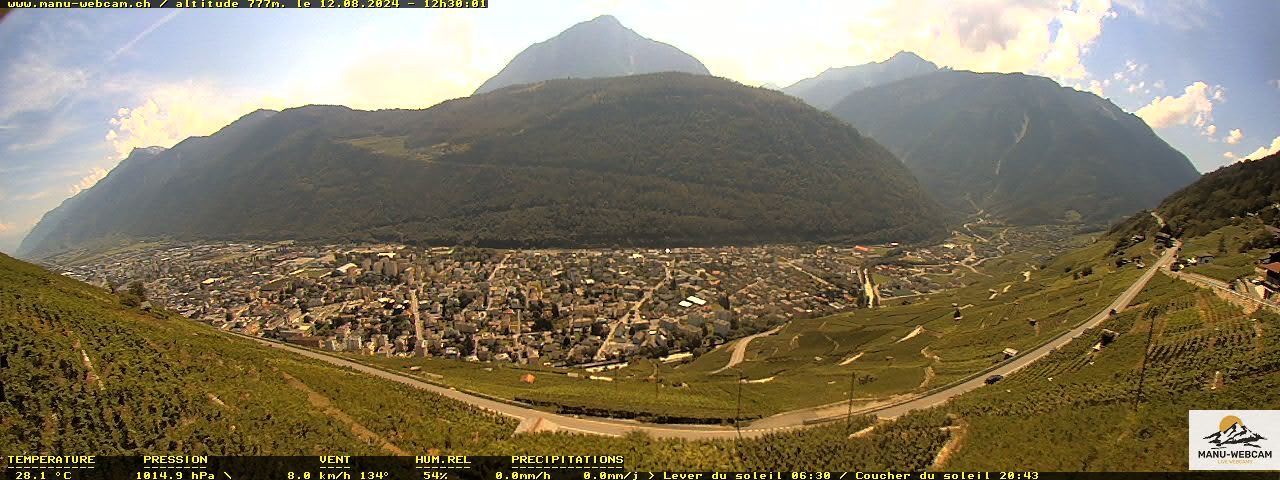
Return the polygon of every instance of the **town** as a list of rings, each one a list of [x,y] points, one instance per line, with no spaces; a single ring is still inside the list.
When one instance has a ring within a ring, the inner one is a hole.
[[[166,243],[109,254],[79,265],[63,267],[66,275],[114,290],[138,292],[139,299],[222,329],[325,350],[387,356],[433,356],[481,362],[585,366],[614,364],[634,356],[679,360],[691,358],[732,339],[768,330],[789,320],[878,305],[888,299],[926,294],[952,286],[932,280],[972,265],[975,248],[949,244],[907,251],[896,244],[872,246],[787,245],[654,249],[574,249],[502,250],[468,247],[413,247],[401,245],[312,245],[283,241],[271,243]]]

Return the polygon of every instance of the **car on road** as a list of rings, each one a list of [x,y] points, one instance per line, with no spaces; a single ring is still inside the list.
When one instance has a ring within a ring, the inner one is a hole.
[[[989,385],[994,384],[1002,380],[1005,376],[997,374],[996,375],[992,375],[986,378],[985,383]]]

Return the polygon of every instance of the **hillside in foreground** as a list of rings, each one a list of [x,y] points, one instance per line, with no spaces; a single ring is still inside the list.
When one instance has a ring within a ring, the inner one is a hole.
[[[941,232],[940,212],[903,165],[883,147],[834,118],[781,93],[705,76],[670,73],[592,80],[559,80],[446,102],[426,110],[355,111],[342,107],[309,106],[280,112],[256,111],[209,137],[190,138],[167,150],[138,150],[105,178],[47,214],[24,240],[20,252],[33,256],[113,238],[368,240],[504,246],[652,244],[683,245],[818,240],[911,241]]]
[[[361,455],[470,454],[476,455],[555,454],[625,455],[627,468],[685,470],[860,469],[921,469],[945,440],[945,416],[912,416],[883,429],[884,434],[847,439],[848,428],[864,428],[873,420],[864,416],[831,426],[734,442],[655,440],[639,434],[618,438],[546,433],[513,435],[514,421],[431,393],[262,347],[167,313],[145,311],[125,306],[117,296],[0,254],[0,381],[0,466],[8,454],[120,454],[313,455],[341,453]]]
[[[623,454],[633,469],[707,470],[898,469],[1180,470],[1185,467],[1185,427],[1179,426],[1187,408],[1277,408],[1266,394],[1280,384],[1280,316],[1263,312],[1246,313],[1204,291],[1158,275],[1131,308],[1101,326],[1119,333],[1118,340],[1097,350],[1101,329],[1092,330],[1050,356],[996,384],[962,396],[942,407],[907,415],[850,439],[847,434],[871,426],[875,419],[862,416],[801,431],[770,434],[737,442],[657,440],[641,435],[613,438],[559,434],[513,434],[514,422],[423,391],[339,369],[239,340],[176,316],[129,308],[115,295],[6,257],[0,261],[0,381],[0,441],[6,453],[105,453],[318,454],[339,451],[357,454],[414,454],[426,452],[481,454]],[[967,315],[960,328],[972,336],[1026,325],[1020,320],[1000,321],[985,315]],[[1089,276],[1113,276],[1096,264],[1097,246],[1060,259],[1068,265],[1092,265],[1099,270]],[[1132,394],[1144,362],[1149,366],[1142,403],[1133,411]],[[919,311],[889,306],[885,315],[918,315]],[[912,342],[889,352],[902,357],[920,345]],[[1151,328],[1154,346],[1144,360],[1143,345]],[[944,357],[965,352],[960,344],[954,350],[938,349]],[[975,362],[991,362],[990,356],[977,351]],[[1149,241],[1129,247],[1135,252],[1150,248]]]

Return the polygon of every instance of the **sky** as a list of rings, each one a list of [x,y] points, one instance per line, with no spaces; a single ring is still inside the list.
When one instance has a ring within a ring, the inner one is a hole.
[[[0,249],[10,253],[44,213],[102,178],[135,147],[170,146],[190,136],[207,135],[257,108],[279,109],[309,104],[339,104],[363,109],[428,107],[444,100],[467,96],[524,48],[598,15],[611,14],[641,35],[673,45],[700,59],[716,75],[750,85],[785,86],[831,68],[883,60],[903,49],[957,70],[1034,73],[1107,98],[1140,117],[1203,172],[1280,149],[1280,32],[1280,0],[882,0],[785,2],[746,0],[672,1],[664,0],[491,0],[488,10],[224,10],[202,9],[93,10],[13,10],[0,21]]]

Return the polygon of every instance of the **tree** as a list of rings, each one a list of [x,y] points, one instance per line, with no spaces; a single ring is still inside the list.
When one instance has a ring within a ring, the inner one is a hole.
[[[146,299],[146,292],[145,285],[140,281],[135,280],[128,285],[128,292],[144,300]]]

